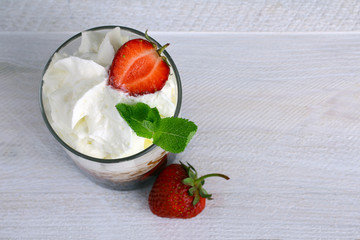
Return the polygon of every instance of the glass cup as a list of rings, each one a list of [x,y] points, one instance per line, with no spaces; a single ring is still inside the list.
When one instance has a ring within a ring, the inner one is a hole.
[[[42,115],[46,125],[50,132],[60,144],[82,172],[96,183],[102,186],[117,190],[124,190],[133,189],[143,186],[153,176],[157,175],[159,171],[174,159],[174,155],[170,154],[159,147],[153,144],[142,151],[127,157],[115,159],[104,159],[96,158],[82,154],[62,140],[54,130],[49,122],[47,116],[47,112],[44,106],[43,85],[43,80],[41,80],[40,91],[40,106]],[[63,43],[54,53],[47,62],[43,72],[43,77],[47,70],[55,53],[64,53],[71,55],[79,48],[81,41],[81,33],[78,33]],[[174,115],[176,117],[179,115],[182,97],[182,91],[180,77],[175,64],[168,53],[165,50],[163,53],[166,57],[175,77],[176,83],[176,107]],[[144,33],[127,27],[119,26],[101,26],[85,30],[92,31],[107,32],[116,27],[120,27],[121,33],[123,35],[129,36],[129,39],[140,38],[146,39]],[[151,40],[160,46],[152,37]]]

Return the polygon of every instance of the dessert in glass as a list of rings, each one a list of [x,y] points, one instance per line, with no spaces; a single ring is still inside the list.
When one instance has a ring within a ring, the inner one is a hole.
[[[144,33],[130,28],[119,26],[100,26],[77,34],[62,44],[53,54],[46,65],[44,70],[40,88],[40,106],[45,123],[51,133],[64,149],[82,172],[95,182],[106,187],[119,190],[132,189],[140,186],[169,161],[169,153],[154,144],[148,139],[137,136],[120,115],[114,105],[120,103],[133,104],[141,102],[157,108],[163,117],[178,117],[181,104],[181,85],[179,73],[172,59],[166,51],[162,52],[170,67],[170,73],[164,87],[155,93],[133,96],[113,88],[108,84],[109,70],[116,52],[124,43],[132,39],[145,39]],[[160,46],[155,40],[150,40]]]

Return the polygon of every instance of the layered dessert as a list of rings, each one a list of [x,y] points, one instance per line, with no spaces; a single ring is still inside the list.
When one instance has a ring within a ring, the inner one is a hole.
[[[177,103],[177,83],[171,65],[169,77],[162,89],[153,93],[134,96],[126,92],[117,90],[109,84],[109,70],[115,54],[122,45],[132,38],[136,37],[117,27],[106,31],[86,31],[81,34],[80,46],[73,52],[59,52],[55,53],[43,77],[43,87],[42,91],[43,105],[48,122],[59,137],[69,146],[78,152],[91,157],[101,159],[117,159],[131,156],[142,151],[152,145],[151,140],[136,135],[116,110],[115,105],[119,103],[133,104],[140,102],[156,108],[163,117],[169,117],[174,115]]]

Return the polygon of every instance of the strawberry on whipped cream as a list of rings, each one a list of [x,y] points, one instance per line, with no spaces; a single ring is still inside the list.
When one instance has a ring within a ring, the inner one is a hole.
[[[154,93],[134,97],[124,92],[115,89],[108,85],[108,71],[117,50],[130,38],[121,34],[121,30],[117,27],[105,33],[101,32],[83,32],[80,45],[77,51],[70,55],[63,53],[56,53],[53,58],[43,78],[43,104],[49,122],[54,130],[64,142],[80,153],[93,157],[103,159],[112,159],[121,158],[133,155],[143,150],[149,146],[149,140],[137,136],[120,115],[114,106],[119,103],[133,104],[138,102],[142,102],[157,108],[162,116],[169,117],[174,115],[176,106],[177,87],[176,80],[171,68],[169,78],[165,85],[161,90]]]

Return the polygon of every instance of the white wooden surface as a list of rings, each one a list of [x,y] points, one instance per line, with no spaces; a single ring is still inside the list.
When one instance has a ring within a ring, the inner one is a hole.
[[[354,0],[297,0],[293,1],[285,0],[201,0],[194,1],[162,0],[104,0],[100,1],[92,0],[65,1],[53,0],[2,0],[0,6],[0,31],[51,31],[55,32],[64,31],[79,31],[101,25],[120,25],[127,26],[142,30],[162,31],[205,32],[246,32],[250,31],[263,32],[290,32],[335,31],[360,31],[360,1]]]
[[[169,52],[177,64],[183,83],[183,99],[182,116],[190,118],[198,124],[199,130],[185,152],[177,156],[177,160],[188,161],[198,168],[200,173],[221,172],[229,175],[232,180],[212,179],[207,180],[207,190],[214,194],[214,199],[198,217],[188,220],[161,219],[155,216],[148,210],[147,199],[150,187],[126,192],[111,191],[95,185],[82,175],[46,129],[40,114],[38,99],[38,91],[42,70],[49,56],[72,33],[0,33],[0,164],[0,239],[184,239],[188,236],[199,239],[360,239],[360,34],[302,34],[172,33],[150,32],[160,43],[170,42]]]

